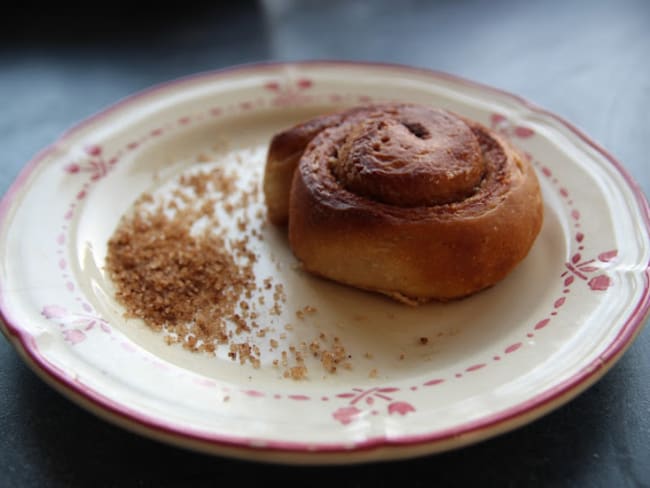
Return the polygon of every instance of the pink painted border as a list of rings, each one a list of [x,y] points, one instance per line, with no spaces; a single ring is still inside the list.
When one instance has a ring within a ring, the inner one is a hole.
[[[617,335],[598,358],[570,378],[550,389],[516,406],[490,416],[455,427],[440,431],[391,439],[380,436],[357,443],[351,448],[341,443],[315,444],[281,441],[267,441],[263,447],[250,446],[252,440],[207,433],[147,416],[118,403],[72,378],[40,355],[34,340],[14,323],[8,313],[0,284],[0,316],[4,323],[2,329],[34,369],[49,382],[72,398],[95,407],[110,420],[126,423],[136,430],[140,427],[152,434],[157,434],[169,439],[193,442],[206,451],[233,448],[238,450],[295,452],[307,455],[365,451],[385,447],[428,445],[434,446],[453,441],[464,435],[467,441],[486,438],[508,428],[508,421],[513,428],[528,419],[535,418],[570,399],[603,375],[623,353],[641,329],[650,311],[650,262],[643,272],[646,278],[641,298]],[[11,207],[33,173],[52,151],[63,141],[86,127],[125,106],[171,87],[200,82],[206,79],[253,71],[275,70],[291,66],[316,67],[320,65],[327,66],[381,68],[422,75],[507,96],[529,109],[557,120],[607,159],[621,174],[633,193],[640,210],[646,232],[650,233],[650,207],[638,185],[620,163],[603,148],[594,142],[579,129],[560,117],[516,95],[452,75],[427,69],[395,64],[324,60],[287,63],[262,63],[239,66],[198,74],[161,84],[126,98],[80,123],[64,133],[55,143],[38,153],[23,169],[0,202],[0,225],[3,225]]]

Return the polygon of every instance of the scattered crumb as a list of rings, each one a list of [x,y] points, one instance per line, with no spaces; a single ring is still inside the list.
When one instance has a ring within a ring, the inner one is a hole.
[[[378,370],[375,368],[373,368],[369,373],[369,378],[377,378],[378,374]]]
[[[336,361],[333,354],[329,351],[324,351],[321,355],[321,363],[326,371],[333,373],[336,371]]]
[[[309,349],[312,353],[314,357],[318,357],[321,351],[319,342],[315,340],[314,340],[309,344]]]
[[[289,377],[294,380],[299,380],[307,378],[307,369],[304,365],[299,365],[291,368],[287,371],[285,371],[284,376]]]
[[[419,339],[419,343],[423,345],[424,345],[428,344],[429,340],[427,337],[420,337]]]
[[[317,312],[317,308],[310,305],[308,305],[303,307],[303,308],[296,311],[295,314],[298,319],[302,320],[304,319],[306,315],[313,314]]]

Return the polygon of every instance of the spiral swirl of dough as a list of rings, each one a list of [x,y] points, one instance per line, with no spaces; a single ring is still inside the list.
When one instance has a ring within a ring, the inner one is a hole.
[[[437,299],[443,300],[465,296],[492,285],[505,277],[527,254],[540,230],[543,216],[540,188],[532,166],[507,142],[481,124],[446,111],[414,104],[386,104],[354,109],[308,122],[277,136],[270,147],[265,177],[265,187],[281,174],[273,171],[273,162],[283,161],[292,181],[283,183],[288,190],[282,195],[286,216],[274,219],[271,213],[273,194],[265,192],[271,220],[279,223],[288,218],[290,246],[305,269],[319,275],[361,288],[378,291],[407,302],[416,302]],[[293,141],[292,160],[287,159],[286,141]]]
[[[393,114],[386,112],[383,118],[368,118],[357,123],[347,124],[332,130],[330,136],[342,142],[331,161],[330,168],[341,184],[351,192],[388,204],[407,207],[425,206],[448,203],[464,199],[475,192],[485,172],[485,164],[478,141],[471,128],[458,118],[440,110],[431,110],[421,107],[404,106]]]

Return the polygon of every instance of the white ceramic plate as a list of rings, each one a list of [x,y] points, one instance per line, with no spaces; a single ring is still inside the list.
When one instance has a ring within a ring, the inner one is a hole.
[[[638,334],[648,312],[648,205],[635,183],[615,160],[571,125],[515,96],[439,73],[393,65],[326,62],[246,66],[182,79],[131,97],[77,126],[29,163],[1,202],[1,306],[5,333],[37,373],[73,400],[117,424],[158,439],[210,453],[289,463],[344,463],[408,457],[467,445],[527,423],[569,400],[602,376]],[[179,174],[201,165],[223,165],[250,182],[260,178],[268,141],[275,132],[307,117],[341,107],[387,99],[420,102],[448,108],[498,129],[530,155],[541,180],[546,210],[544,227],[529,256],[503,283],[463,301],[409,308],[380,297],[309,277],[296,268],[281,231],[263,226],[265,239],[256,243],[258,277],[269,276],[283,285],[287,298],[280,317],[259,306],[260,320],[276,330],[270,334],[285,345],[309,339],[321,332],[339,336],[352,357],[352,369],[330,374],[309,362],[309,380],[287,380],[272,362],[278,355],[268,348],[269,337],[259,339],[263,360],[259,369],[231,361],[223,350],[213,357],[165,345],[163,338],[136,320],[125,321],[103,269],[107,241],[122,215],[143,191],[161,192]],[[308,305],[318,310],[299,322],[294,312]]]

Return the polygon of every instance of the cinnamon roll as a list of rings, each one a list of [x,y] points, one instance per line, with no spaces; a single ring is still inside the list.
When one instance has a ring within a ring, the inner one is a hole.
[[[383,293],[407,303],[417,303],[433,299],[447,300],[472,294],[500,281],[527,255],[540,230],[543,218],[543,208],[540,188],[533,168],[510,143],[479,123],[447,111],[414,104],[384,104],[357,108],[336,114],[316,118],[276,135],[270,144],[264,178],[264,190],[270,220],[278,225],[288,222],[289,241],[292,251],[307,271],[346,284]]]

